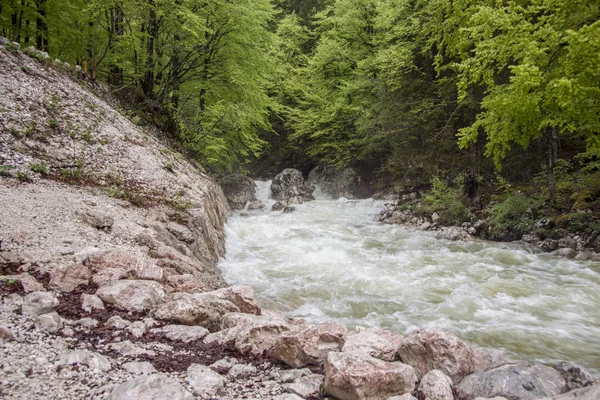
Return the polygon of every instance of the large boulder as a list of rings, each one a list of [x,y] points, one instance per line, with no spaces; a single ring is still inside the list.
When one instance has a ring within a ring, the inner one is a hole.
[[[235,285],[210,292],[204,293],[203,296],[208,297],[212,297],[218,299],[227,300],[236,305],[242,313],[261,315],[261,309],[258,303],[255,292],[250,286]]]
[[[115,387],[106,399],[113,400],[193,400],[194,396],[189,392],[178,382],[174,379],[162,374],[152,374],[136,378]]]
[[[337,170],[327,166],[319,166],[310,171],[308,176],[307,183],[311,185],[318,185],[321,191],[335,199],[342,197],[349,199],[354,199],[358,197],[357,195],[360,190],[359,185],[360,180],[355,170],[351,168],[346,168],[339,170]]]
[[[100,288],[96,291],[96,295],[104,302],[112,305],[118,309],[127,311],[144,312],[152,309],[165,301],[165,293],[162,285],[155,281],[143,280],[120,280]]]
[[[428,372],[435,369],[440,370],[451,378],[455,384],[460,382],[464,377],[472,374],[475,370],[475,358],[474,353],[470,345],[452,334],[445,331],[418,329],[403,339],[403,340],[397,353],[402,361],[414,367],[418,375],[422,377]]]
[[[348,333],[343,349],[344,352],[363,351],[372,356],[386,361],[393,361],[397,359],[397,352],[403,339],[401,335],[395,334],[391,332],[377,328],[368,328],[358,327]]]
[[[159,328],[152,329],[149,331],[153,334],[161,334],[170,340],[175,341],[180,341],[186,343],[188,343],[199,340],[203,338],[209,333],[207,329],[203,327],[199,326],[177,325],[166,325]]]
[[[212,370],[210,367],[198,364],[193,364],[188,367],[187,372],[188,382],[193,391],[193,394],[197,396],[206,396],[215,395],[218,391],[224,387],[226,380],[218,373]]]
[[[153,280],[161,282],[164,278],[164,272],[162,268],[151,261],[130,254],[123,251],[111,250],[90,254],[83,262],[94,274],[94,281],[98,283],[105,283],[102,281],[110,281],[113,279],[104,279],[95,277],[99,274],[102,278],[106,275],[118,275],[119,280],[122,276],[124,270],[127,278],[138,280]]]
[[[560,395],[554,396],[551,398],[544,398],[538,400],[596,400],[600,399],[600,385],[595,385],[593,386],[587,387],[574,390]]]
[[[399,362],[386,362],[372,357],[362,352],[353,353],[329,352],[325,364],[325,392],[342,400],[385,400],[392,396],[412,392],[418,379],[412,367]]]
[[[566,382],[557,371],[551,368],[539,365],[513,364],[509,364],[493,369],[476,373],[464,378],[457,388],[460,400],[472,400],[478,397],[489,398],[497,396],[501,396],[511,400],[530,400],[554,396],[563,393],[566,389]]]
[[[567,386],[567,390],[569,391],[580,388],[594,385],[598,383],[595,377],[590,374],[585,368],[572,362],[563,361],[552,367],[565,379]]]
[[[344,345],[347,332],[347,328],[337,323],[326,323],[315,326],[308,327],[298,330],[292,330],[281,335],[271,353],[274,358],[287,364],[295,368],[299,368],[309,365],[318,365],[323,364],[327,357],[327,354],[332,351],[336,352],[341,351]]]
[[[212,331],[218,330],[222,316],[228,313],[240,311],[238,307],[231,302],[227,300],[220,299],[202,294],[175,293],[170,300],[158,307],[154,313],[154,317],[158,319],[168,321],[176,324],[193,325],[200,325]]]
[[[229,205],[232,210],[242,210],[248,202],[256,200],[255,194],[256,190],[256,185],[251,178],[240,174],[232,174],[224,176],[220,180],[220,184],[225,194]]]
[[[451,379],[441,371],[437,370],[431,370],[422,379],[419,385],[418,390],[419,398],[423,400],[454,400],[453,389],[453,384]]]
[[[50,275],[51,277],[49,284],[49,289],[62,292],[71,292],[80,285],[87,286],[92,275],[88,267],[79,263],[73,263],[58,267],[51,271]]]
[[[476,349],[474,352],[475,372],[478,372],[498,367],[507,364],[507,362],[503,354],[499,350],[493,349]]]
[[[271,188],[272,198],[279,201],[284,205],[297,204],[301,204],[307,201],[314,200],[313,194],[314,187],[306,186],[301,171],[290,168],[285,169],[272,180]]]

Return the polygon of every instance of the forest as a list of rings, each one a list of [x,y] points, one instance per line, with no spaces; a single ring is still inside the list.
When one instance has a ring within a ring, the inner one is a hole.
[[[82,69],[86,84],[105,83],[124,110],[138,124],[157,126],[181,149],[215,173],[240,172],[256,176],[272,176],[287,166],[307,172],[318,164],[337,169],[352,167],[375,189],[393,188],[397,193],[423,193],[422,210],[439,211],[445,222],[459,224],[482,212],[489,216],[502,238],[508,230],[527,231],[540,216],[550,216],[566,229],[600,231],[600,2],[594,0],[310,0],[0,0],[0,34],[24,48],[33,46]]]

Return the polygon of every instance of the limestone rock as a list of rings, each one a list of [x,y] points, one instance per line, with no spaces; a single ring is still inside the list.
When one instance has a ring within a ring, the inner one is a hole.
[[[157,334],[163,334],[167,339],[174,341],[180,341],[185,343],[189,343],[203,338],[209,333],[207,329],[203,327],[199,326],[177,325],[166,325],[160,328],[151,329],[150,333]]]
[[[501,366],[506,364],[507,362],[503,355],[499,350],[493,349],[475,349],[474,352],[475,372],[483,371]]]
[[[87,350],[75,350],[67,354],[62,355],[59,360],[59,365],[73,365],[77,364],[81,365],[85,365],[92,369],[96,369],[105,372],[111,370],[111,364],[109,360],[105,357],[97,353],[92,352]]]
[[[166,228],[172,235],[180,241],[190,244],[195,241],[195,237],[193,233],[186,227],[180,224],[174,222],[170,222]]]
[[[230,312],[238,312],[239,308],[229,301],[205,296],[201,294],[175,293],[172,300],[160,306],[154,313],[155,318],[179,324],[190,325],[200,325],[212,331],[217,330],[220,324],[220,320],[223,315]]]
[[[209,366],[211,369],[220,374],[227,374],[232,367],[237,364],[238,364],[238,360],[234,358],[226,357],[222,359],[215,362]]]
[[[171,275],[166,277],[166,282],[171,292],[175,292],[196,293],[206,292],[209,288],[199,278],[194,275],[190,274],[183,274],[179,275]]]
[[[96,295],[105,302],[113,305],[119,309],[128,311],[141,312],[147,311],[153,308],[157,305],[164,303],[165,299],[165,293],[162,286],[158,282],[143,280],[121,280],[100,288],[96,291]]]
[[[46,291],[46,290],[43,284],[39,282],[32,276],[28,274],[21,274],[19,279],[22,287],[25,293],[30,293],[36,291]]]
[[[397,357],[397,352],[403,338],[402,336],[388,331],[377,328],[366,328],[358,327],[348,333],[342,351],[346,352],[363,351],[375,358],[381,359],[385,361],[394,361]]]
[[[119,276],[115,279],[120,279],[126,276],[130,279],[151,280],[161,281],[165,278],[163,269],[152,262],[148,260],[131,255],[122,251],[111,250],[111,251],[96,252],[90,255],[84,260],[84,264],[92,270],[95,274],[95,281],[100,278],[96,278],[97,273],[102,277],[106,276],[105,281],[112,276]],[[126,275],[122,277],[122,271],[125,271]]]
[[[229,378],[230,377],[235,379],[242,378],[246,378],[256,373],[257,372],[257,368],[251,365],[241,364],[236,364],[231,367],[227,374]]]
[[[334,351],[341,351],[344,345],[347,333],[347,329],[342,325],[335,323],[327,323],[298,330],[293,330],[281,335],[271,353],[274,358],[287,364],[295,368],[299,368],[308,365],[318,365],[323,363],[327,357],[328,353]]]
[[[0,324],[0,340],[7,342],[11,342],[15,340],[15,338],[13,334],[10,329],[9,329],[5,326],[1,326]]]
[[[96,284],[96,285],[100,287],[108,285],[116,281],[127,278],[128,275],[126,270],[122,268],[108,268],[95,273],[92,277],[92,282]]]
[[[185,389],[182,385],[172,378],[162,374],[150,374],[152,375],[142,376],[115,387],[107,398],[109,400],[193,400],[193,395]]]
[[[283,384],[282,387],[288,392],[296,394],[303,398],[307,398],[310,396],[316,395],[319,393],[324,381],[324,376],[317,374],[311,374],[304,376],[297,379],[292,383]]]
[[[334,169],[327,166],[319,166],[309,172],[307,181],[311,184],[318,185],[322,192],[336,199],[343,197],[347,199],[355,199],[359,190],[359,182],[360,180],[356,171],[351,168],[345,168],[341,170]]]
[[[76,321],[76,323],[77,325],[82,326],[89,329],[94,328],[98,326],[98,321],[94,319],[90,318],[83,318]]]
[[[303,400],[303,397],[301,397],[295,394],[291,393],[286,393],[284,394],[278,395],[273,398],[273,400]]]
[[[475,371],[474,357],[474,353],[469,344],[461,340],[453,334],[444,331],[432,330],[418,329],[403,339],[402,343],[398,351],[399,356],[402,361],[414,367],[419,376],[423,376],[429,371],[436,369],[441,371],[452,379],[454,383],[460,382],[465,376],[469,375]]]
[[[255,200],[256,186],[252,178],[239,174],[229,174],[220,179],[220,184],[226,196],[229,206],[233,210],[242,210],[248,202]]]
[[[53,312],[49,313],[42,314],[37,316],[35,320],[35,325],[37,329],[50,333],[57,333],[63,326],[62,318],[58,314],[57,312]]]
[[[488,397],[501,396],[511,399],[530,400],[557,395],[564,392],[566,388],[566,382],[557,371],[551,368],[539,365],[509,364],[473,374],[465,378],[457,387],[460,399],[468,400],[477,397]]]
[[[125,330],[132,334],[134,336],[138,338],[142,337],[146,332],[147,328],[143,321],[135,321],[126,327]]]
[[[70,292],[77,288],[79,285],[87,286],[92,275],[88,267],[79,263],[71,263],[73,264],[63,265],[51,271],[50,275],[51,277],[49,284],[49,289],[62,292]]]
[[[406,393],[400,396],[393,396],[388,398],[387,400],[416,400],[418,399],[410,394],[410,393]]]
[[[101,230],[110,231],[114,223],[114,218],[108,214],[95,210],[87,210],[82,216],[83,220],[90,225],[95,228]]]
[[[204,293],[204,296],[208,297],[212,297],[229,301],[238,307],[241,312],[251,314],[260,315],[261,309],[256,298],[255,291],[249,286],[236,285],[228,287],[209,292]]]
[[[54,311],[58,307],[59,303],[58,299],[51,293],[42,291],[36,291],[29,294],[25,296],[23,300],[23,304],[21,310],[22,315],[31,316],[36,316]]]
[[[453,385],[452,380],[442,372],[438,370],[431,370],[422,379],[418,388],[419,397],[425,400],[454,400],[454,397],[452,389]]]
[[[112,316],[106,321],[105,325],[116,329],[123,329],[130,325],[132,323],[129,321],[124,319],[119,316]]]
[[[148,362],[127,362],[122,365],[123,369],[130,373],[140,375],[147,375],[152,374],[157,372],[153,365]]]
[[[414,390],[417,379],[414,369],[410,366],[399,362],[388,362],[374,358],[361,352],[351,353],[329,352],[325,364],[325,392],[342,400],[384,400],[394,395],[408,393]]]
[[[95,295],[83,294],[82,297],[82,306],[81,306],[83,310],[89,313],[93,310],[98,309],[96,310],[105,309],[104,304],[101,299],[97,296]]]
[[[552,367],[565,379],[568,391],[594,385],[598,383],[595,377],[590,374],[586,369],[572,362],[563,361]]]
[[[198,364],[191,364],[187,371],[188,382],[195,396],[201,396],[214,395],[225,386],[226,379],[219,374],[208,367]]]
[[[600,399],[600,385],[596,385],[592,386],[578,389],[559,395],[549,398],[539,399],[542,400],[596,400]]]

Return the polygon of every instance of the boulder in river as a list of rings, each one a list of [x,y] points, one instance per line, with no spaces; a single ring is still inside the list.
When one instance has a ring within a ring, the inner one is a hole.
[[[335,199],[342,197],[349,199],[355,199],[359,190],[359,178],[357,172],[351,168],[345,168],[340,170],[336,170],[328,166],[319,166],[310,171],[307,182],[312,185],[318,185],[323,192]]]
[[[229,205],[232,210],[242,210],[248,202],[252,202],[256,200],[255,194],[256,192],[256,185],[252,179],[252,178],[239,174],[229,174],[221,178],[219,182],[225,194]]]
[[[312,194],[315,188],[311,186],[306,185],[302,173],[298,169],[286,168],[272,180],[271,188],[272,198],[280,202],[285,205],[297,204],[301,204],[308,201],[314,200],[314,196]]]

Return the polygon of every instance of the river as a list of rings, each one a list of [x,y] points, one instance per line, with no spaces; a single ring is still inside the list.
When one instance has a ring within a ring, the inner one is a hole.
[[[375,217],[383,207],[383,202],[371,200],[329,200],[317,195],[318,200],[298,205],[293,213],[262,211],[236,213],[227,222],[227,255],[219,264],[228,283],[249,285],[254,288],[262,306],[313,322],[335,321],[350,326],[380,327],[405,335],[417,328],[440,328],[451,332],[477,346],[499,349],[510,359],[552,364],[561,360],[575,361],[589,369],[596,376],[600,375],[600,263],[575,261],[538,252],[530,246],[482,241],[454,242],[435,238],[435,232],[414,231],[401,226],[373,222]],[[270,206],[273,202],[268,197],[270,182],[256,182],[259,186],[257,196]]]

